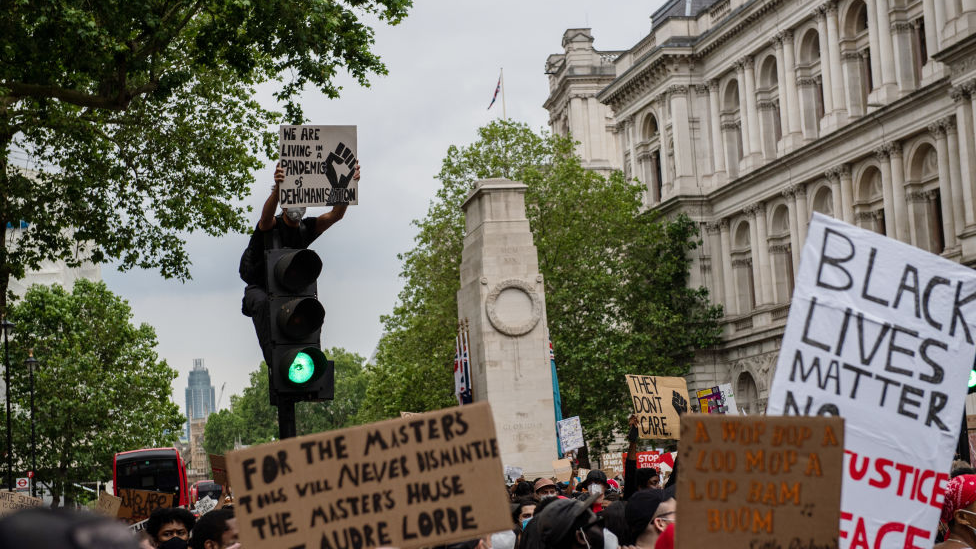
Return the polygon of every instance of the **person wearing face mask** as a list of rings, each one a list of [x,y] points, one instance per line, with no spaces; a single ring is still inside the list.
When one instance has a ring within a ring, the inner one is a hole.
[[[960,475],[950,480],[947,485],[945,493],[940,522],[940,528],[944,534],[944,541],[934,546],[934,549],[957,549],[976,548],[976,475]]]
[[[558,496],[559,492],[555,482],[548,478],[541,478],[534,484],[534,490],[536,498],[540,500],[540,501],[549,498],[554,498]]]
[[[146,523],[146,530],[152,539],[156,547],[160,549],[186,549],[190,533],[197,520],[191,512],[182,508],[174,507],[172,508],[159,508],[153,511]]]
[[[265,250],[271,248],[277,239],[281,248],[305,249],[326,230],[343,218],[347,208],[346,204],[337,204],[331,210],[316,217],[304,217],[306,208],[282,208],[282,214],[275,215],[279,202],[279,186],[284,180],[285,174],[279,163],[276,167],[273,187],[263,206],[260,219],[241,258],[239,272],[241,279],[247,283],[242,304],[242,313],[252,319],[259,342],[265,354],[265,362],[270,365],[270,321],[269,317],[265,260]],[[356,161],[353,179],[360,181],[360,166]]]
[[[606,474],[599,470],[590,470],[587,475],[586,479],[580,484],[580,488],[591,496],[597,496],[593,503],[592,511],[597,514],[604,508],[605,496],[609,486]]]
[[[531,524],[536,522],[541,546],[545,549],[604,549],[603,519],[592,512],[590,508],[598,496],[592,494],[584,502],[568,499],[558,499],[549,503],[533,518]]]
[[[654,549],[657,538],[675,521],[676,511],[675,488],[668,488],[660,490],[647,490],[639,491],[632,495],[628,501],[625,511],[625,517],[631,534],[637,547],[643,549]]]

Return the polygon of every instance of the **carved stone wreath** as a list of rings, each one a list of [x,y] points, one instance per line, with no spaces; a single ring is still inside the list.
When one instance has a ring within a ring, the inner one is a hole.
[[[512,278],[504,280],[496,285],[487,296],[485,305],[489,321],[496,330],[510,336],[519,336],[527,333],[533,329],[540,320],[542,315],[542,301],[533,286],[524,280]],[[523,323],[516,325],[509,324],[499,317],[496,307],[497,298],[505,289],[513,289],[521,291],[530,298],[532,309],[530,318]]]

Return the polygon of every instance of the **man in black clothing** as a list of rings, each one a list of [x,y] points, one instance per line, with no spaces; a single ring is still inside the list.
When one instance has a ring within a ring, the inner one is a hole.
[[[274,178],[275,182],[270,195],[266,200],[262,209],[261,217],[241,259],[240,276],[247,283],[242,304],[242,313],[252,319],[259,342],[265,353],[265,362],[270,365],[270,320],[269,316],[265,262],[265,251],[268,245],[277,236],[283,248],[305,249],[320,235],[343,217],[347,208],[346,204],[335,205],[331,210],[316,217],[304,217],[305,208],[282,208],[282,213],[276,216],[279,200],[279,187],[285,176],[284,170],[279,164],[276,168]],[[360,181],[360,166],[356,161],[353,179]]]

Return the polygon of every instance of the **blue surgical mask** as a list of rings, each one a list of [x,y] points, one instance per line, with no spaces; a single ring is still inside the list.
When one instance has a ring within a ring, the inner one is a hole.
[[[528,518],[523,520],[522,523],[522,528],[524,531],[527,525],[532,519],[532,517],[530,517]]]

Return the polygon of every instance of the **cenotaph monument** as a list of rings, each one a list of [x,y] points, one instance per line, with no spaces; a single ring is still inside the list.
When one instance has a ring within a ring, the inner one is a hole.
[[[477,181],[462,206],[465,217],[465,233],[460,272],[461,286],[457,295],[459,318],[469,321],[471,376],[474,401],[487,401],[491,404],[503,465],[523,468],[526,479],[552,475],[552,460],[558,459],[543,277],[539,272],[537,251],[525,212],[524,195],[527,187],[521,183],[500,178]]]

